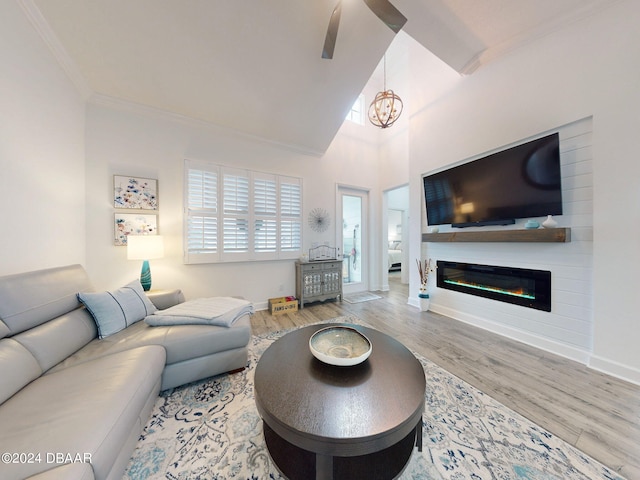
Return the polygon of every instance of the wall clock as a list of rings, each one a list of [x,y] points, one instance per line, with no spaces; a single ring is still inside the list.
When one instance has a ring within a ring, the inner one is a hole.
[[[324,209],[320,208],[314,208],[309,214],[308,222],[311,229],[315,231],[320,233],[326,231],[330,225],[330,221],[328,212]]]

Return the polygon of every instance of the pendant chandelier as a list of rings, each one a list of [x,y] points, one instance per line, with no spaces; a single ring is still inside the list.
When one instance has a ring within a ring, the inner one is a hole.
[[[386,54],[383,58],[383,91],[377,93],[369,108],[368,115],[370,122],[374,125],[383,129],[391,126],[399,117],[402,112],[403,107],[403,103],[399,96],[391,90],[386,90]]]

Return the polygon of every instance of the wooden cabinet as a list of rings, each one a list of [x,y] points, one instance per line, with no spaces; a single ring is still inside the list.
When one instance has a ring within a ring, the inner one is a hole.
[[[296,295],[300,302],[300,309],[304,308],[304,304],[316,301],[321,301],[337,298],[342,301],[342,261],[338,260],[325,260],[321,261],[305,262],[296,261]]]

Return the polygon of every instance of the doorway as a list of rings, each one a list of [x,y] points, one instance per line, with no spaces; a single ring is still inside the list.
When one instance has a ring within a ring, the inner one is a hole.
[[[410,264],[408,260],[408,245],[407,236],[409,220],[408,216],[409,208],[409,189],[408,184],[384,191],[383,206],[386,210],[385,220],[386,224],[383,235],[384,255],[384,268],[382,272],[382,283],[388,290],[409,284],[409,278]]]
[[[341,245],[343,256],[343,293],[346,294],[364,291],[368,290],[368,250],[367,246],[368,230],[367,220],[368,210],[368,191],[350,187],[338,186],[337,197],[338,219],[342,219],[342,228],[337,228],[337,245]]]

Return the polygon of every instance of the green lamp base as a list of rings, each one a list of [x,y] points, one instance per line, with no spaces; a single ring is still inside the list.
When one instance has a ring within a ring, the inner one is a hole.
[[[142,266],[140,278],[140,282],[142,286],[144,291],[149,291],[151,287],[151,275],[150,268],[148,260],[144,260]]]

